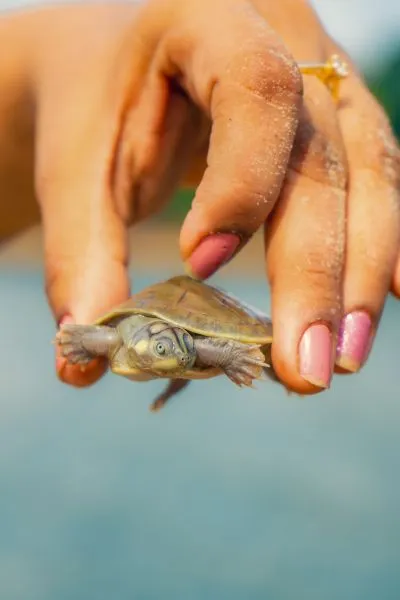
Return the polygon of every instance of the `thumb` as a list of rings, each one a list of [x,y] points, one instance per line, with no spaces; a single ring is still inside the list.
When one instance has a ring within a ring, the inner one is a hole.
[[[99,100],[86,93],[81,97],[57,99],[57,103],[41,103],[37,121],[36,185],[43,220],[45,253],[46,287],[49,302],[58,324],[65,322],[90,323],[104,311],[127,298],[129,293],[127,239],[126,222],[114,201],[111,183],[116,120],[99,106]],[[62,381],[77,386],[84,386],[95,382],[106,370],[105,361],[96,360],[84,367],[68,365],[62,357],[56,356],[57,374]]]

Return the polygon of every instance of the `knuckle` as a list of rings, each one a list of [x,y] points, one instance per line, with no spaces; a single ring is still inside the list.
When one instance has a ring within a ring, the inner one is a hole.
[[[227,66],[226,73],[227,77],[231,82],[235,81],[245,90],[270,102],[278,102],[282,103],[293,102],[293,97],[299,105],[303,92],[303,80],[298,66],[294,59],[285,51],[272,45],[268,36],[257,36],[249,39],[239,51],[234,52]]]
[[[231,182],[230,190],[223,189],[219,195],[219,201],[210,205],[207,193],[197,194],[192,204],[192,210],[200,210],[205,215],[208,222],[213,223],[223,223],[225,228],[235,231],[239,231],[247,235],[252,235],[260,226],[265,220],[272,208],[272,204],[269,200],[267,195],[263,193],[255,191],[253,187],[244,184],[240,182],[236,184]]]
[[[251,93],[259,96],[271,103],[273,102],[285,104],[291,101],[292,103],[294,98],[297,104],[300,100],[302,95],[302,80],[296,64],[289,59],[285,59],[283,57],[277,57],[269,51],[267,58],[263,53],[257,52],[250,53],[246,60],[246,69],[242,71],[242,75],[239,81],[242,87]]]
[[[313,244],[306,243],[293,245],[292,252],[293,259],[292,266],[295,272],[295,277],[303,288],[305,282],[308,290],[320,299],[324,299],[330,303],[337,301],[339,291],[343,272],[344,254],[343,250],[338,242],[337,236],[326,236],[325,241],[317,242]]]
[[[247,187],[242,194],[235,195],[235,202],[231,204],[232,210],[232,215],[235,222],[244,224],[249,231],[253,232],[263,223],[272,208],[273,204],[271,200],[266,194]]]
[[[369,215],[367,220],[360,215],[358,226],[351,229],[354,242],[348,254],[348,261],[349,267],[353,272],[362,265],[362,270],[357,274],[361,278],[365,277],[373,287],[387,281],[393,271],[399,246],[399,210],[394,213],[389,204],[384,201],[383,206],[381,203],[374,206],[369,206]],[[365,204],[360,204],[360,209],[365,211]]]
[[[315,181],[343,191],[346,187],[348,178],[348,167],[346,153],[335,116],[330,107],[328,112],[311,108],[304,108],[292,152],[290,166],[293,170],[297,171]],[[334,119],[328,118],[331,113]]]
[[[231,179],[229,193],[230,199],[228,203],[231,211],[234,211],[246,218],[255,217],[259,215],[262,220],[269,214],[279,190],[279,186],[278,182],[272,182],[266,190],[265,185],[266,178],[256,172],[253,172],[253,164],[245,164],[237,167],[237,176]]]
[[[336,256],[321,260],[321,255],[313,252],[308,252],[303,258],[302,264],[297,268],[301,274],[307,281],[311,288],[315,289],[326,290],[336,288],[340,280],[341,270],[339,267],[340,262]]]
[[[290,162],[290,168],[316,182],[340,190],[345,190],[348,178],[348,167],[346,158],[342,147],[331,138],[319,130],[310,126],[302,128],[294,145]]]

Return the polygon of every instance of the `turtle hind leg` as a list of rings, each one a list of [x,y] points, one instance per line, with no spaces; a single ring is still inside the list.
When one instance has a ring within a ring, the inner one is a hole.
[[[70,364],[86,364],[95,358],[101,356],[109,357],[112,352],[120,344],[120,339],[118,334],[114,328],[103,326],[66,324],[62,326],[56,336],[56,342],[60,349],[61,356],[67,359]]]
[[[150,407],[151,412],[156,412],[163,408],[166,403],[176,394],[183,390],[190,382],[190,380],[182,379],[171,379],[168,384],[164,390],[154,401]]]
[[[213,338],[195,338],[195,345],[198,356],[198,361],[203,365],[217,367],[223,370],[228,377],[237,385],[251,387],[253,386],[253,381],[262,378],[264,370],[267,366],[264,355],[261,349],[260,345],[252,345],[243,343],[233,340],[221,340]]]

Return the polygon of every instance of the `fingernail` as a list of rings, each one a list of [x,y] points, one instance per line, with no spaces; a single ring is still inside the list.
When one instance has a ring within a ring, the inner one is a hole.
[[[206,279],[216,272],[218,268],[227,263],[234,255],[241,241],[240,237],[236,234],[232,233],[217,233],[209,236],[202,240],[198,246],[194,251],[186,263],[186,271],[193,277],[199,279]]]
[[[336,364],[340,367],[351,372],[356,372],[360,369],[368,354],[371,343],[371,328],[372,324],[369,315],[363,311],[356,311],[346,315],[342,321],[339,332],[337,348]]]
[[[313,324],[304,333],[300,343],[300,372],[302,377],[313,385],[323,388],[328,388],[330,384],[333,369],[332,360],[332,338],[331,333],[327,326],[323,324]]]
[[[62,325],[68,324],[71,324],[75,322],[70,314],[64,314],[59,320],[57,324],[59,329]]]

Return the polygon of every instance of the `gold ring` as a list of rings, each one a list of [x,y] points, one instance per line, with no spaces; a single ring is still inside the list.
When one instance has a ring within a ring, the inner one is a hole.
[[[328,88],[335,100],[338,100],[339,96],[339,89],[341,80],[347,77],[349,73],[348,66],[337,54],[333,54],[325,63],[299,63],[299,69],[302,74],[313,75],[319,78]]]

